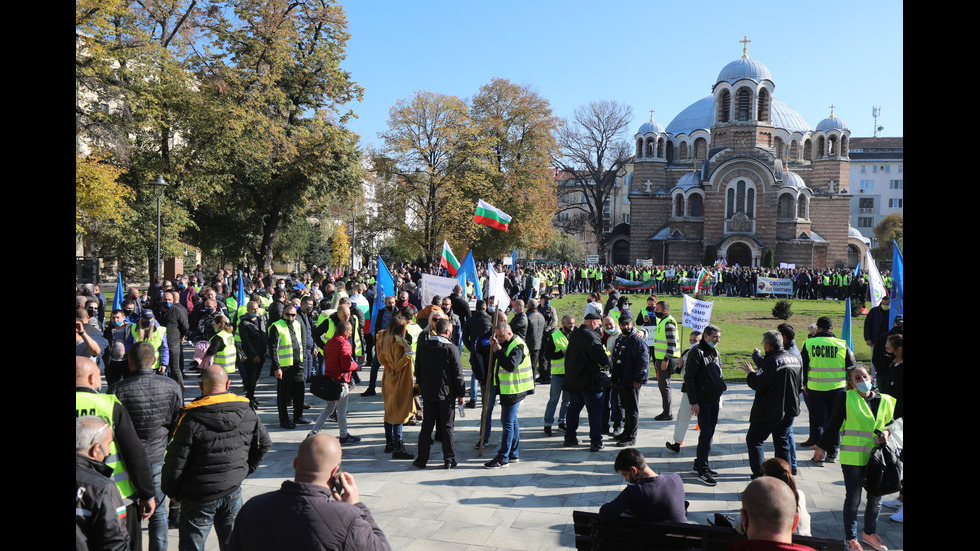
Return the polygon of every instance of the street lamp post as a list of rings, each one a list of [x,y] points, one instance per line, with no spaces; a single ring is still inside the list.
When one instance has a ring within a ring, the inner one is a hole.
[[[154,189],[157,200],[157,236],[156,259],[155,269],[157,270],[155,275],[160,276],[162,271],[161,264],[161,200],[168,185],[161,174],[157,174],[154,180],[150,184]]]

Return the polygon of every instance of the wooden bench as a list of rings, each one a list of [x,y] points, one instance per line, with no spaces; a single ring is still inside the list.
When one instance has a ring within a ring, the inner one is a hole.
[[[576,549],[583,551],[604,550],[611,551],[684,550],[723,551],[734,542],[744,540],[744,536],[731,528],[715,526],[670,522],[654,522],[639,520],[629,517],[621,517],[609,522],[600,521],[597,513],[573,511]],[[844,551],[844,541],[826,538],[794,536],[794,543],[805,545],[819,551]]]

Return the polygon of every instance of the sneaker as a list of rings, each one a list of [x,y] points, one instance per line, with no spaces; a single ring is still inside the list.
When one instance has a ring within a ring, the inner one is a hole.
[[[361,439],[349,433],[347,435],[339,439],[340,445],[354,444],[360,442]]]
[[[363,397],[368,397],[375,396],[377,393],[375,388],[369,388],[360,395]]]
[[[420,469],[425,469],[426,467],[426,463],[421,461],[420,459],[415,459],[412,464],[416,467]]]
[[[590,452],[597,452],[603,449],[604,449],[604,444],[600,442],[599,444],[595,444],[591,446],[590,447]]]
[[[414,459],[415,456],[404,448],[404,444],[400,448],[396,447],[392,454],[392,459],[405,460],[409,460]]]
[[[826,459],[827,458],[820,460],[816,460],[812,459],[810,460],[813,464],[814,466],[819,467],[825,467]]]
[[[630,439],[626,440],[619,440],[616,444],[616,446],[623,447],[634,447],[636,443],[637,442],[633,439]]]
[[[489,441],[485,441],[483,444],[482,448],[486,449],[489,445]],[[478,449],[481,448],[479,441],[474,445],[474,449]]]
[[[331,421],[337,422],[338,421],[337,417],[337,413],[336,410],[327,418]]]
[[[515,456],[509,456],[509,463],[519,463],[520,461],[519,457]]]
[[[863,551],[863,548],[860,543],[855,539],[849,539],[851,540],[846,540],[845,545],[845,551]]]
[[[697,474],[697,479],[704,484],[708,486],[716,486],[717,483],[708,470],[704,470]]]
[[[566,423],[562,422],[559,422],[557,426],[558,430],[563,431],[563,432],[567,430]]]
[[[898,509],[903,507],[903,503],[897,499],[892,499],[890,500],[883,500],[880,504],[886,507]]]
[[[622,429],[618,427],[614,427],[612,434],[613,437],[617,439],[622,436]]]
[[[508,467],[508,463],[501,463],[495,459],[493,459],[484,464],[483,467],[487,469],[506,468]]]
[[[669,413],[663,413],[653,418],[655,419],[653,420],[660,421],[671,421],[675,418]]]
[[[705,471],[709,474],[713,476],[717,476],[719,473],[716,471],[709,469],[711,468],[703,469],[699,469],[695,467],[692,471],[693,474],[697,475]]]
[[[474,399],[470,399],[470,400],[466,402],[465,407],[469,409],[473,409],[476,408],[476,402]]]
[[[838,459],[838,455],[827,455],[824,460],[824,462],[829,464],[836,463],[837,463]]]
[[[890,520],[900,523],[903,523],[903,515],[904,507],[900,508],[898,512],[890,516]]]
[[[816,441],[809,439],[808,439],[802,443],[799,444],[800,447],[812,449],[816,446]]]
[[[880,537],[876,534],[870,534],[862,533],[861,540],[866,543],[874,549],[878,551],[887,551],[887,547],[883,543]]]
[[[552,430],[551,426],[545,426],[544,429],[544,434],[547,436],[552,436]]]
[[[681,444],[677,443],[666,442],[665,445],[667,448],[675,453],[679,453],[680,449],[680,445]]]
[[[563,446],[566,447],[574,447],[579,445],[579,441],[577,439],[572,441],[566,440],[563,441]]]
[[[304,410],[311,410],[312,408],[312,406],[308,403],[304,402]]]
[[[319,431],[315,430],[309,432],[306,438],[309,438],[318,434],[319,434]]]
[[[294,429],[297,425],[293,422],[288,420],[284,421],[281,421],[280,426],[280,428],[288,430]]]
[[[446,459],[448,460],[444,460],[444,468],[448,470],[449,469],[454,469],[458,464],[455,459]]]
[[[293,422],[298,425],[306,425],[311,424],[314,422],[308,418],[304,417],[297,418],[293,419]]]

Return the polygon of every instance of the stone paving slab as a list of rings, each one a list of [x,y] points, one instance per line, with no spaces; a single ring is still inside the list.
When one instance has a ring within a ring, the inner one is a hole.
[[[562,432],[555,429],[552,438],[542,434],[542,417],[548,397],[547,387],[539,387],[539,391],[525,400],[518,411],[521,430],[520,461],[500,470],[483,469],[482,464],[492,458],[500,442],[499,423],[494,422],[489,446],[481,457],[474,447],[479,437],[479,410],[467,409],[465,418],[456,420],[456,453],[459,466],[453,470],[443,470],[440,444],[433,445],[428,469],[417,469],[408,461],[393,460],[384,452],[383,407],[380,395],[367,398],[360,396],[363,387],[351,394],[348,419],[350,432],[362,438],[360,443],[344,448],[343,468],[354,475],[362,498],[395,550],[456,551],[543,550],[575,547],[571,511],[594,511],[621,492],[624,482],[611,466],[620,448],[608,440],[604,450],[590,454],[587,443],[575,448],[562,448]],[[655,385],[647,385],[640,394],[640,424],[637,445],[657,473],[679,473],[684,481],[690,521],[703,524],[717,512],[738,518],[741,491],[750,480],[744,439],[754,392],[741,382],[729,380],[709,461],[719,474],[717,487],[702,486],[692,473],[697,435],[693,421],[678,455],[663,447],[672,437],[675,423],[652,421],[662,408]],[[259,384],[260,414],[272,437],[273,447],[258,470],[243,483],[244,499],[278,488],[282,481],[293,477],[292,463],[297,447],[310,429],[280,430],[275,405],[275,386],[273,378],[264,375]],[[797,484],[805,493],[814,536],[842,538],[843,481],[839,464],[818,468],[808,461],[813,452],[799,448]],[[894,510],[882,508],[877,531],[889,549],[903,549],[903,525],[887,520]],[[410,451],[416,452],[419,426],[405,426],[404,437]],[[795,424],[798,441],[806,438],[808,413],[804,407]],[[324,402],[308,394],[307,401],[314,406],[307,416],[315,419]],[[197,397],[195,375],[189,373],[187,400]],[[675,409],[680,402],[679,385],[674,385],[672,396]],[[580,439],[587,442],[587,422],[584,413]],[[177,549],[177,532],[171,530],[169,549]],[[337,435],[336,423],[327,422],[322,429]],[[219,549],[212,531],[207,549]],[[233,378],[233,391],[240,390],[239,379]],[[770,442],[765,447],[767,457],[774,453]],[[862,502],[858,520],[860,531],[864,506]],[[144,549],[148,539],[144,530]]]

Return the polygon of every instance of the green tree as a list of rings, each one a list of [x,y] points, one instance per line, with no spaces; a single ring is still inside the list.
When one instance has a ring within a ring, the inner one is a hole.
[[[904,218],[902,213],[893,213],[886,216],[875,226],[874,231],[879,246],[874,249],[873,254],[876,260],[891,262],[893,253],[892,239],[898,242],[901,249],[903,237],[903,222]]]
[[[587,225],[595,235],[600,259],[605,257],[608,228],[604,227],[603,207],[609,201],[615,186],[617,176],[631,157],[631,146],[627,139],[626,133],[633,119],[632,107],[612,101],[603,100],[590,103],[575,110],[571,119],[558,132],[558,149],[552,161],[555,168],[570,176],[570,185],[564,185],[559,192],[560,196],[569,195],[581,200],[567,200],[564,209],[574,218],[578,215],[583,215]]]

